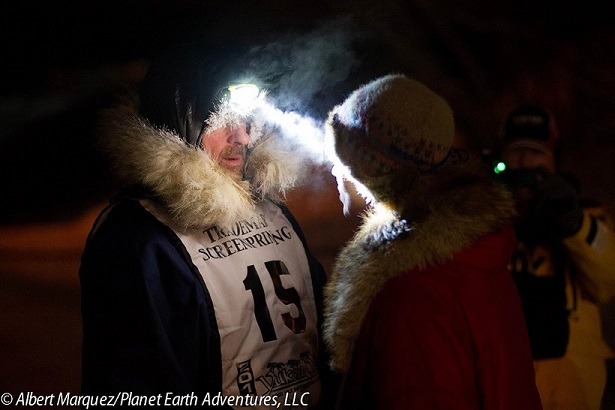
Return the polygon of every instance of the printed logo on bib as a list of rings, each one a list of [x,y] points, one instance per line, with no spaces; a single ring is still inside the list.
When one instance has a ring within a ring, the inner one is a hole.
[[[254,232],[259,230],[269,228],[269,225],[263,213],[251,220],[247,220],[239,221],[230,228],[225,228],[214,226],[203,231],[211,241],[211,244],[218,243],[212,246],[198,249],[198,251],[202,256],[204,261],[225,258],[237,253],[250,249],[255,249],[272,245],[277,245],[282,242],[292,239],[291,229],[288,225],[274,230],[269,229],[258,232]]]
[[[256,394],[268,396],[279,396],[287,393],[300,392],[306,391],[310,385],[318,379],[318,374],[316,366],[310,352],[306,351],[300,355],[299,360],[290,360],[285,363],[273,362],[268,364],[266,373],[256,378],[253,373],[250,360],[243,362],[237,364],[237,384],[240,395],[249,395]]]

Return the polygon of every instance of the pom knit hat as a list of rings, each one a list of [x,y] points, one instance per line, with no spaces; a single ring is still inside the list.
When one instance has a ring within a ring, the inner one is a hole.
[[[341,161],[350,169],[353,177],[364,183],[369,179],[397,173],[430,172],[443,163],[451,151],[454,135],[454,122],[452,110],[444,99],[419,82],[402,75],[387,75],[371,82],[354,91],[342,104],[335,107],[330,113],[326,125],[327,141]]]

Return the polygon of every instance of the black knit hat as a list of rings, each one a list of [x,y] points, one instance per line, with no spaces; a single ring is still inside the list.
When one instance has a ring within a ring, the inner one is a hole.
[[[246,52],[244,48],[234,44],[216,47],[208,46],[196,42],[176,45],[164,51],[151,61],[146,77],[142,85],[139,96],[140,104],[140,114],[155,126],[162,127],[176,133],[190,145],[199,146],[207,120],[217,108],[224,89],[233,83],[252,82],[244,70]]]

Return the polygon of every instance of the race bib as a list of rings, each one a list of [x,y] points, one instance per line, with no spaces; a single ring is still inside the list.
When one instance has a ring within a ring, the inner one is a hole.
[[[246,402],[253,408],[286,407],[299,408],[304,404],[314,405],[320,396],[320,384],[316,363],[318,348],[317,317],[310,271],[303,244],[289,221],[278,207],[271,203],[261,203],[252,219],[239,221],[228,227],[212,226],[181,233],[176,232],[202,276],[212,299],[221,342],[223,385],[222,396],[261,398],[260,402]],[[146,201],[141,202],[164,223],[162,215]]]

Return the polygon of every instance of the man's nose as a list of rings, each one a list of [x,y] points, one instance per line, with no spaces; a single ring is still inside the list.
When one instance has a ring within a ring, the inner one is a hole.
[[[246,127],[237,127],[232,130],[232,131],[229,137],[228,141],[230,144],[237,145],[247,145],[249,142],[250,137],[245,128]]]

